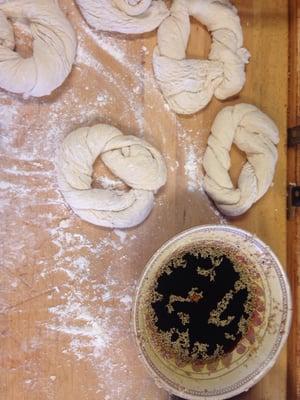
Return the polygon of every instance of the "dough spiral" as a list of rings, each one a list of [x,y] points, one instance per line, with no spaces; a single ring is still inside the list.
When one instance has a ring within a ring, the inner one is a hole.
[[[58,177],[59,187],[67,202],[78,216],[84,220],[100,226],[114,228],[127,228],[137,225],[146,219],[154,206],[154,193],[165,184],[167,175],[165,162],[161,154],[152,146],[143,140],[134,136],[124,135],[116,128],[105,124],[99,124],[92,127],[86,127],[75,130],[67,136],[63,143],[58,162]],[[99,155],[104,163],[114,174],[125,182],[131,189],[127,192],[122,191],[91,188],[93,164]]]
[[[158,32],[158,44],[154,51],[153,60],[154,72],[162,93],[173,111],[180,114],[192,114],[204,108],[210,101],[213,95],[222,100],[234,95],[241,90],[245,82],[245,66],[250,55],[243,45],[243,35],[237,10],[228,0],[174,0],[171,9],[171,14],[160,26]],[[190,33],[190,16],[194,17],[200,22],[206,25],[212,36],[212,46],[207,60],[186,59],[186,50]]]
[[[76,38],[75,33],[70,23],[56,3],[52,0],[14,0],[0,5],[0,87],[11,92],[38,97],[48,95],[55,89],[61,85],[71,71],[76,52]],[[15,51],[15,40],[11,20],[21,20],[29,25],[33,38],[33,55],[28,58],[24,58]]]
[[[220,111],[213,124],[203,162],[203,166],[206,173],[204,180],[204,189],[213,200],[220,211],[229,216],[237,216],[244,213],[266,193],[272,182],[278,157],[276,145],[279,141],[279,134],[278,129],[272,120],[255,106],[241,103],[232,107],[227,107]],[[238,148],[246,153],[247,161],[244,165],[238,180],[238,188],[234,188],[228,172],[230,167],[230,157],[229,152],[233,142]]]
[[[169,12],[163,0],[76,0],[77,3],[84,17],[90,26],[98,30],[106,31],[110,31],[128,34],[139,34],[152,31],[157,28],[160,24],[169,14]]]

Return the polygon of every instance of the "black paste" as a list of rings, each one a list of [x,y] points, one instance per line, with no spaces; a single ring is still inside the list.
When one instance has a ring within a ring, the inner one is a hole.
[[[154,320],[157,331],[164,339],[169,341],[170,346],[178,356],[182,355],[193,360],[205,360],[221,356],[233,350],[241,338],[246,334],[248,321],[251,314],[251,295],[245,274],[241,272],[225,254],[214,257],[193,252],[184,252],[180,257],[170,261],[158,279],[154,299],[151,304],[155,316]]]

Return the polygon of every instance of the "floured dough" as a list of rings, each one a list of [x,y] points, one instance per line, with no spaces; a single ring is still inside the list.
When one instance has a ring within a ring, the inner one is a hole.
[[[88,222],[105,227],[118,228],[127,228],[137,225],[146,219],[154,206],[154,193],[165,184],[167,175],[166,166],[162,155],[152,146],[143,140],[134,136],[124,135],[116,128],[108,125],[100,124],[94,126],[77,129],[67,136],[63,143],[58,162],[58,178],[60,190],[75,213]],[[128,192],[114,190],[91,188],[93,167],[94,162],[99,155],[104,163],[111,171],[131,188]]]
[[[62,84],[70,72],[75,58],[76,48],[76,38],[75,33],[70,23],[58,6],[54,0],[14,0],[0,5],[0,87],[9,91],[37,97],[48,95],[55,89]],[[15,42],[12,24],[12,20],[19,20],[29,25],[33,38],[33,55],[28,58],[24,58],[15,51]]]
[[[158,44],[154,51],[153,60],[154,73],[163,94],[173,111],[180,114],[192,114],[204,108],[210,101],[213,95],[222,100],[237,94],[242,88],[245,82],[245,65],[248,61],[249,53],[243,46],[243,35],[237,10],[228,0],[173,0],[170,16],[162,22],[158,31]],[[212,46],[207,60],[186,59],[186,50],[190,33],[190,15],[205,25],[212,35]]]
[[[204,179],[204,188],[221,212],[229,216],[238,216],[245,212],[258,200],[264,195],[272,183],[278,156],[276,145],[279,141],[279,134],[278,129],[272,120],[255,106],[244,103],[224,108],[217,116],[213,124],[203,162],[203,166],[206,172]],[[230,157],[229,152],[233,142],[238,148],[246,153],[247,161],[244,165],[238,180],[238,188],[234,188],[228,172],[230,168]]]
[[[169,14],[169,12],[163,0],[76,0],[77,3],[82,13],[88,24],[98,30],[119,32],[129,34],[138,34],[151,31],[157,28],[160,24]]]

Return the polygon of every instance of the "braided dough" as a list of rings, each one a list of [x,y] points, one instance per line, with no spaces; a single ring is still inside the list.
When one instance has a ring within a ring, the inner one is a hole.
[[[169,12],[163,0],[76,0],[77,3],[82,13],[88,24],[98,30],[119,32],[129,34],[138,34],[151,31],[157,28],[160,24],[169,14]]]
[[[76,38],[75,33],[71,25],[56,3],[52,0],[15,0],[0,5],[0,87],[9,91],[38,97],[48,95],[55,89],[61,85],[71,71],[72,65],[75,58],[76,48]],[[28,58],[24,58],[15,51],[15,42],[13,28],[11,22],[13,20],[20,20],[29,25],[33,38],[33,55]]]
[[[162,93],[173,111],[180,114],[192,114],[204,108],[210,101],[213,95],[222,100],[239,93],[245,82],[245,66],[250,55],[243,45],[243,34],[236,8],[227,0],[174,0],[171,9],[171,14],[160,26],[158,32],[158,44],[154,51],[153,60],[154,72]],[[186,59],[186,50],[190,32],[190,16],[194,17],[200,22],[206,25],[212,36],[212,46],[207,60]]]
[[[107,125],[99,124],[90,128],[86,127],[75,130],[64,139],[58,162],[59,176],[59,187],[67,202],[76,214],[83,219],[97,225],[114,228],[127,228],[137,225],[146,219],[154,206],[154,193],[165,184],[167,175],[165,162],[160,153],[152,146],[143,140],[134,136],[124,136],[117,128]],[[125,182],[131,189],[127,192],[122,191],[91,188],[93,164],[99,155],[104,163],[114,174]]]
[[[204,188],[221,212],[229,216],[238,216],[245,212],[266,193],[272,182],[278,157],[277,150],[275,146],[279,141],[279,134],[278,129],[273,121],[256,107],[249,104],[239,104],[232,107],[226,107],[218,114],[213,124],[211,134],[208,141],[208,146],[204,156],[203,165],[206,172],[204,179]],[[238,148],[246,153],[247,161],[243,167],[238,180],[238,188],[234,188],[228,172],[230,167],[230,157],[229,152],[233,142]]]

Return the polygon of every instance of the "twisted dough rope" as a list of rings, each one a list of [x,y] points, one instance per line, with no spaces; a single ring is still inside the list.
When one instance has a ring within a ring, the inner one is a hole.
[[[245,66],[250,55],[246,49],[242,47],[243,43],[243,35],[237,11],[228,0],[174,0],[171,9],[171,14],[160,26],[158,32],[158,44],[154,51],[153,60],[154,73],[161,90],[171,109],[180,114],[192,114],[204,108],[210,101],[213,95],[222,100],[234,95],[241,90],[245,82]],[[212,47],[207,60],[186,59],[186,50],[190,32],[190,16],[194,17],[200,22],[206,25],[212,36]]]
[[[98,30],[109,31],[131,34],[138,34],[152,31],[157,28],[160,24],[169,14],[169,12],[163,0],[76,0],[77,3],[82,13],[88,24]]]
[[[0,87],[11,92],[34,96],[38,97],[48,95],[55,89],[62,84],[70,72],[75,58],[76,48],[76,38],[75,33],[71,25],[56,3],[52,0],[15,0],[0,5]],[[29,24],[33,39],[33,55],[28,58],[24,58],[15,51],[15,42],[13,29],[11,21],[16,19]]]
[[[277,150],[275,146],[279,141],[279,134],[278,129],[272,120],[255,106],[243,103],[232,107],[226,107],[218,114],[213,124],[203,162],[203,166],[206,173],[204,180],[204,187],[209,196],[213,199],[219,210],[227,216],[237,216],[244,213],[266,193],[272,182],[278,157]],[[230,167],[230,157],[229,152],[233,142],[238,148],[246,153],[247,161],[243,167],[238,180],[238,188],[234,188],[228,172]]]
[[[113,228],[127,228],[137,225],[146,219],[154,206],[154,193],[165,184],[167,175],[165,162],[160,153],[152,146],[143,140],[130,135],[124,136],[117,128],[107,125],[99,124],[90,128],[88,127],[77,129],[67,136],[63,143],[58,162],[58,180],[60,189],[68,203],[76,214],[82,219],[97,225]],[[132,189],[129,192],[91,188],[93,165],[98,155],[109,169]]]

